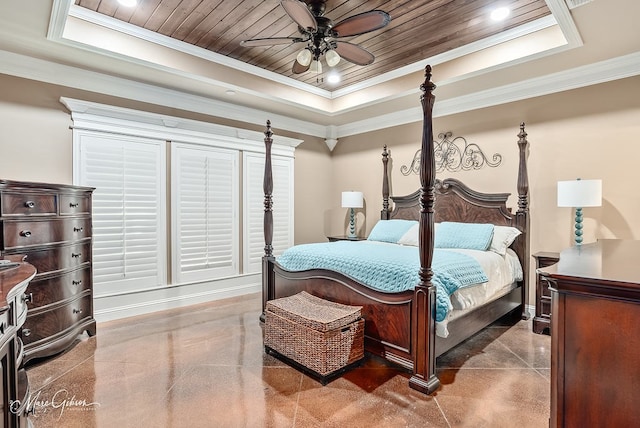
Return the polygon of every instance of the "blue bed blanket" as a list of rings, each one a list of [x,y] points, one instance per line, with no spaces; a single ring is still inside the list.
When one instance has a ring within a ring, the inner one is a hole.
[[[411,290],[420,282],[418,273],[420,266],[418,247],[365,241],[337,241],[333,242],[297,245],[286,250],[277,258],[277,262],[285,269],[291,271],[300,271],[312,269],[325,269],[339,272],[359,282],[379,291],[392,293]],[[433,275],[432,281],[436,288],[436,321],[443,321],[452,307],[449,296],[458,289],[467,286],[487,282],[488,278],[478,262],[473,258],[465,254],[435,249],[432,265]]]

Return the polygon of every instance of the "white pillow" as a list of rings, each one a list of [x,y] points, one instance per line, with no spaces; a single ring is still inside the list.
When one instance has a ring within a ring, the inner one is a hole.
[[[399,239],[397,243],[402,245],[415,246],[419,246],[419,223],[413,226]],[[434,223],[434,235],[438,227],[438,223]]]
[[[522,232],[515,227],[503,226],[494,226],[494,232],[492,240],[490,244],[489,250],[497,253],[504,256],[507,249],[513,242]]]

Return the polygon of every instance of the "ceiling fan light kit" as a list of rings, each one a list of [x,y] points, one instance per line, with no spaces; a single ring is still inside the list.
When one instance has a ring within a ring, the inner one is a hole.
[[[340,56],[334,49],[331,49],[326,52],[325,57],[326,62],[329,67],[333,67],[337,65],[340,61],[341,57]]]
[[[326,0],[281,0],[281,5],[287,14],[298,26],[301,37],[280,37],[251,39],[242,41],[241,45],[247,47],[269,46],[283,44],[306,43],[305,47],[297,55],[292,68],[293,74],[301,74],[310,70],[315,73],[322,73],[322,66],[320,60],[323,55],[328,66],[335,67],[342,58],[354,64],[362,66],[368,65],[374,62],[375,56],[359,45],[335,39],[360,35],[381,29],[388,25],[391,20],[390,14],[380,10],[365,12],[348,17],[335,24],[328,18],[324,16],[326,5]]]
[[[297,62],[301,65],[304,66],[308,66],[311,62],[312,58],[312,54],[310,50],[306,48],[305,48],[299,52],[296,58]]]

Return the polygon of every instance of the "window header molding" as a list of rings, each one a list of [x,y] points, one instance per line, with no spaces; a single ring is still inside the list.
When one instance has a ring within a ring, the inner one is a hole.
[[[264,153],[264,134],[261,132],[154,113],[69,98],[61,97],[60,101],[70,111],[74,129],[84,129],[139,136],[150,138],[181,142],[218,146],[246,151]],[[279,155],[293,157],[295,149],[303,140],[273,135],[273,153]]]

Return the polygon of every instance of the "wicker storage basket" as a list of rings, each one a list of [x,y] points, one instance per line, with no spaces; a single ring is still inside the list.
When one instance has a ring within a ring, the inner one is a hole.
[[[292,296],[268,301],[266,305],[265,322],[265,349],[269,352],[275,351],[276,355],[281,356],[288,362],[293,362],[320,378],[323,383],[360,361],[364,355],[364,321],[361,317],[361,307],[348,306],[321,299],[304,292]]]

